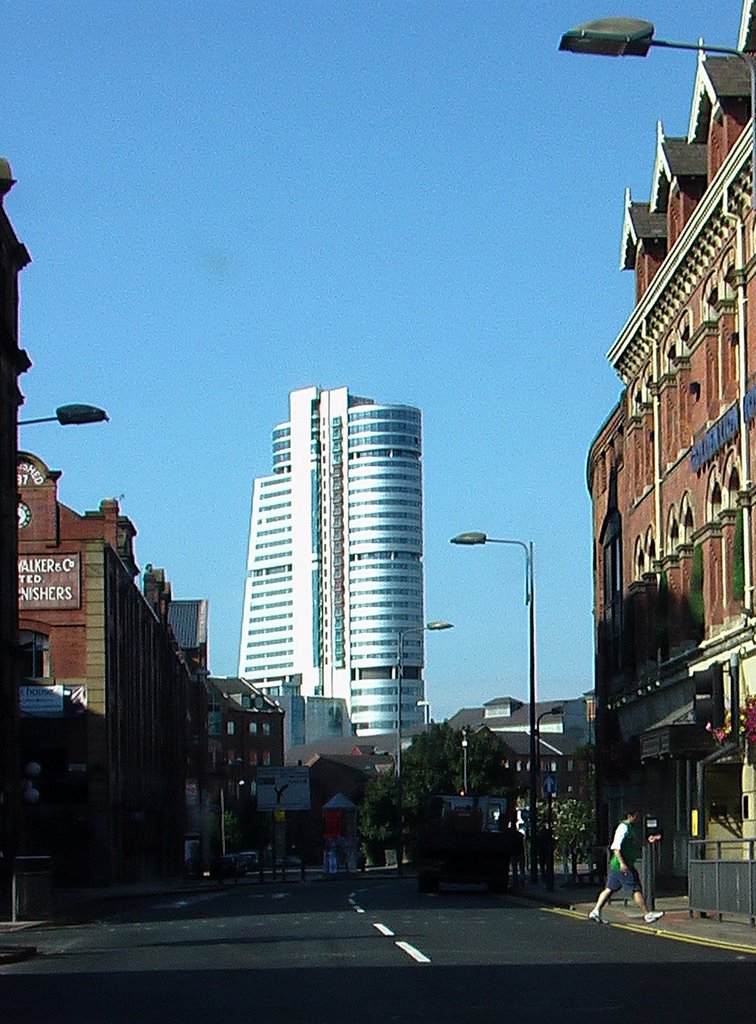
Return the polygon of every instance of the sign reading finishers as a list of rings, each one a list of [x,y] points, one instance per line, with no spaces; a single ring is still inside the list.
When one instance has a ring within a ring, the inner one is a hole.
[[[53,556],[47,555],[24,554],[18,557],[19,602],[21,610],[34,609],[51,609],[80,608],[81,592],[80,553]]]

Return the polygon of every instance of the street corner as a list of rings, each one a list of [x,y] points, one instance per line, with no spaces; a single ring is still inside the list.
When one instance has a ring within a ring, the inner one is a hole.
[[[30,959],[37,954],[37,947],[32,945],[6,945],[0,944],[0,966],[19,962]]]

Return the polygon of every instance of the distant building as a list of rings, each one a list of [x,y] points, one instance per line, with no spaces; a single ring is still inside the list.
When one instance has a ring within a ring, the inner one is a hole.
[[[23,655],[19,698],[21,762],[25,775],[20,844],[23,853],[52,854],[55,875],[73,884],[104,884],[173,875],[181,870],[185,825],[186,709],[189,673],[168,625],[164,606],[148,603],[135,583],[138,571],[132,546],[137,531],[113,498],[102,501],[98,510],[80,515],[57,500],[58,473],[33,454],[19,452],[18,481],[20,499],[18,577],[20,641]]]
[[[398,719],[398,670],[402,668],[402,723],[408,727],[422,720],[423,676],[423,533],[420,411],[405,405],[382,405],[350,395],[346,388],[327,391],[312,387],[291,393],[289,419],[273,430],[273,473],[254,482],[238,673],[269,693],[296,684],[300,696],[343,700],[357,733],[373,733],[396,729]]]
[[[593,697],[589,694],[581,698],[537,703],[536,720],[538,724],[539,796],[546,776],[555,796],[594,801],[595,793],[589,787],[588,764],[584,750],[593,738]],[[506,753],[506,766],[512,770],[516,785],[524,790],[530,786],[530,710],[528,704],[511,697],[500,697],[487,702],[483,707],[462,709],[448,719],[448,725],[457,730],[467,729],[474,732],[485,728],[499,738]]]
[[[207,680],[208,702],[208,786],[211,803],[218,813],[222,807],[242,817],[256,813],[257,771],[259,767],[275,767],[284,765],[284,713],[278,704],[245,680],[235,677],[219,677],[209,676]]]
[[[19,306],[18,273],[31,261],[26,248],[17,238],[3,206],[5,196],[15,184],[8,162],[0,157],[0,883],[7,881],[7,874],[16,852],[19,804],[18,690],[19,674],[17,557],[18,501],[16,456],[17,452],[17,413],[23,400],[17,380],[31,365],[27,354],[19,346],[18,310]]]

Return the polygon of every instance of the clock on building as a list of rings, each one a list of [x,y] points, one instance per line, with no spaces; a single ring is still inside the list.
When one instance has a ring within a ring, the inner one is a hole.
[[[19,502],[18,507],[18,525],[19,529],[23,529],[30,523],[32,516],[29,506],[24,502]]]

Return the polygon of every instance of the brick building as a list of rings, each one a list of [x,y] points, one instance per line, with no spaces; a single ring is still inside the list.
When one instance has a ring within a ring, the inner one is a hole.
[[[16,567],[17,549],[17,496],[16,479],[17,413],[23,401],[18,384],[19,376],[29,368],[30,362],[26,354],[19,346],[18,310],[19,300],[18,274],[31,261],[28,252],[18,239],[4,209],[4,198],[14,185],[9,163],[0,157],[0,885],[5,881],[16,850],[19,787],[17,691],[18,651],[18,608]]]
[[[101,502],[99,509],[80,515],[57,500],[58,476],[33,454],[21,452],[18,457],[19,523],[18,593],[20,642],[24,657],[19,699],[21,760],[26,772],[25,791],[33,799],[22,806],[21,839],[24,852],[51,854],[57,876],[68,881],[99,884],[167,875],[180,871],[185,823],[186,707],[189,674],[168,625],[165,605],[147,602],[138,588],[133,543],[137,531],[112,498]]]
[[[598,779],[603,837],[628,804],[660,817],[667,839],[660,849],[664,874],[683,876],[687,869],[687,844],[690,836],[724,838],[756,835],[756,789],[752,754],[736,732],[726,733],[729,702],[741,706],[756,690],[754,423],[756,411],[756,218],[751,207],[750,81],[747,64],[741,58],[698,55],[688,136],[672,139],[658,125],[649,201],[638,202],[625,195],[621,266],[635,272],[636,305],[607,356],[624,384],[621,398],[600,429],[588,456],[588,482],[593,508]],[[742,51],[756,48],[753,2],[745,0],[738,47]],[[711,730],[721,726],[719,742]]]
[[[243,845],[263,845],[268,837],[260,834],[264,824],[257,816],[257,767],[278,767],[284,764],[284,711],[276,702],[245,680],[237,677],[211,677],[207,678],[208,712],[207,752],[208,756],[207,783],[208,800],[214,809],[213,821],[217,823],[221,807],[231,812],[239,819]],[[203,856],[216,854],[219,830],[205,844]]]

